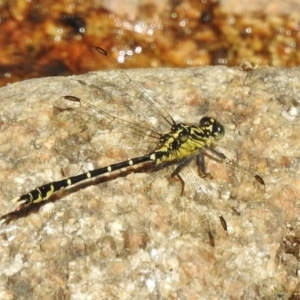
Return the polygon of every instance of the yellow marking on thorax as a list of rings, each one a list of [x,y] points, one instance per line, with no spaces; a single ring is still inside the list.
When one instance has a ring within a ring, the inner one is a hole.
[[[164,162],[172,161],[185,158],[198,152],[204,147],[208,147],[215,143],[215,140],[213,136],[209,136],[205,137],[204,132],[201,128],[195,127],[189,127],[189,133],[181,137],[180,136],[183,130],[183,128],[173,133],[161,147],[154,152],[159,153],[163,153],[162,157],[158,158],[156,156],[156,163],[158,164]],[[172,144],[178,139],[181,144],[178,149],[172,149]],[[195,138],[192,137],[195,136]]]

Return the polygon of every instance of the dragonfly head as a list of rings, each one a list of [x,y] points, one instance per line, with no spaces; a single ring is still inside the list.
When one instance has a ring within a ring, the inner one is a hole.
[[[225,134],[225,131],[224,126],[215,119],[210,117],[204,117],[200,119],[200,123],[199,121],[201,127],[204,127],[211,132],[211,134],[214,138],[215,140],[219,140],[223,138]]]

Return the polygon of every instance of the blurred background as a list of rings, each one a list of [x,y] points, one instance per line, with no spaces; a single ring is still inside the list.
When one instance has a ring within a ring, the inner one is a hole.
[[[88,46],[99,46],[103,48],[125,68],[148,67],[180,67],[210,65],[238,66],[246,62],[256,65],[285,66],[290,67],[299,65],[300,57],[299,49],[300,35],[300,0],[218,0],[48,0],[0,0],[0,86],[13,82],[35,77],[78,74],[83,72],[86,56],[85,51]]]

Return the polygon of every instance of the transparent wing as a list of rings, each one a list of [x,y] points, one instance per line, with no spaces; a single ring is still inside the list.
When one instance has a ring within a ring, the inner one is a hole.
[[[85,116],[86,124],[90,124],[89,129],[91,130],[93,122],[98,128],[98,130],[107,132],[113,144],[119,145],[121,136],[125,140],[130,140],[130,144],[132,145],[134,150],[131,154],[130,150],[128,154],[134,155],[141,154],[145,154],[154,150],[160,142],[161,134],[148,127],[144,126],[140,118],[139,122],[132,120],[131,116],[127,114],[123,114],[116,118],[116,111],[111,108],[111,105],[106,105],[103,99],[109,96],[103,92],[104,94],[91,102],[69,95],[59,99],[59,106],[65,103],[65,115],[60,124],[66,123],[75,124],[75,119],[78,114]],[[140,151],[137,153],[137,146]],[[97,93],[98,97],[99,93]]]
[[[146,180],[145,185],[145,191],[157,210],[158,217],[156,221],[157,227],[163,227],[177,230],[181,234],[190,234],[201,239],[204,242],[214,245],[217,238],[226,235],[226,222],[215,204],[219,199],[218,189],[214,189],[210,186],[207,186],[207,179],[202,179],[195,173],[195,169],[189,165],[182,169],[180,175],[185,184],[183,194],[182,191],[182,184],[178,178],[170,176],[174,170],[174,165],[165,168],[156,173],[152,173]],[[159,205],[155,206],[156,202]]]
[[[116,117],[122,119],[129,120],[133,123],[138,124],[147,128],[153,128],[153,126],[159,126],[162,131],[169,130],[174,123],[172,118],[164,107],[163,107],[143,88],[135,82],[131,80],[129,76],[107,55],[106,51],[98,47],[93,47],[86,50],[83,55],[86,56],[85,63],[90,70],[108,69],[112,71],[108,73],[110,80],[111,86],[104,87],[103,90],[106,95],[103,99],[103,102],[108,102],[113,111],[117,112]],[[98,86],[94,86],[93,89],[98,89],[101,84],[100,82]]]

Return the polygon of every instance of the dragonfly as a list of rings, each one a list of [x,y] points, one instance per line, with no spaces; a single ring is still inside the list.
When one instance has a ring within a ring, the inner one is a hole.
[[[211,175],[206,171],[205,158],[207,156],[212,157],[224,164],[224,165],[239,169],[253,177],[256,182],[263,186],[265,185],[264,181],[261,176],[250,169],[245,168],[239,165],[217,149],[218,142],[225,136],[225,128],[217,119],[207,116],[200,118],[199,124],[193,125],[176,122],[162,105],[158,102],[138,84],[135,82],[110,58],[105,50],[99,47],[93,47],[92,51],[98,55],[105,66],[112,70],[116,71],[118,80],[127,88],[134,91],[134,98],[130,98],[127,108],[131,112],[129,117],[120,117],[118,112],[113,113],[97,107],[94,104],[72,95],[68,95],[61,97],[66,101],[88,106],[95,110],[109,120],[111,124],[132,132],[136,132],[146,140],[147,138],[155,140],[154,149],[144,154],[129,159],[56,181],[50,182],[39,186],[34,189],[14,198],[12,201],[18,204],[16,209],[0,218],[0,222],[8,222],[11,217],[24,209],[36,204],[46,201],[54,194],[59,191],[73,186],[81,182],[105,175],[113,173],[119,170],[131,168],[137,165],[149,165],[155,170],[172,167],[171,177],[179,179],[182,187],[181,194],[184,193],[185,182],[181,175],[183,173],[188,173],[191,162],[195,160],[199,173],[204,180]],[[142,114],[138,110],[147,111],[147,117],[156,119],[162,128],[168,128],[163,132],[158,131],[155,126],[143,125],[138,121],[138,116]],[[217,212],[218,217],[224,230],[227,231],[227,224],[225,219],[221,213]],[[212,202],[204,192],[201,192],[205,202],[214,209]],[[131,118],[134,113],[136,115],[133,119]]]

